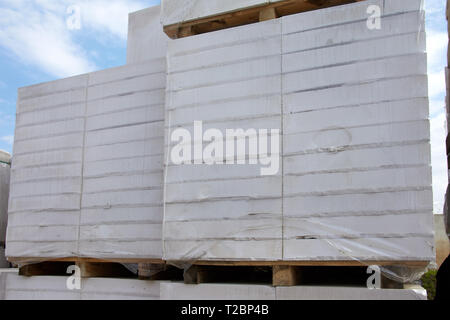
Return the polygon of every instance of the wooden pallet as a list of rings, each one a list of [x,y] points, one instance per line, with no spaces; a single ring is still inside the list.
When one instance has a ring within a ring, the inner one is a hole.
[[[39,259],[44,262],[28,264],[33,258],[16,258],[9,261],[16,264],[25,264],[19,267],[19,274],[23,276],[67,276],[67,268],[74,264],[79,267],[83,278],[101,277],[122,278],[136,278],[148,280],[160,280],[183,281],[188,284],[213,283],[247,283],[264,284],[276,286],[290,286],[312,284],[325,284],[330,285],[333,281],[339,285],[349,284],[354,285],[363,285],[367,277],[366,269],[368,265],[389,266],[400,266],[415,269],[423,269],[428,265],[428,261],[357,261],[353,260],[343,261],[197,261],[190,263],[180,262],[180,265],[189,265],[185,270],[169,265],[166,261],[158,259],[115,259],[105,260],[90,258],[79,258]],[[122,264],[138,264],[138,276],[129,270]],[[398,287],[396,283],[384,278],[382,287]]]
[[[422,261],[404,261],[400,262],[392,261],[279,261],[275,262],[235,261],[197,261],[188,269],[184,273],[184,281],[188,284],[213,283],[253,283],[266,284],[274,286],[319,285],[344,285],[365,286],[368,277],[367,272],[367,267],[371,265],[386,266],[400,266],[408,268],[412,270],[416,269],[423,270],[428,264],[428,262]],[[382,288],[401,288],[402,285],[383,276],[382,277]]]
[[[260,6],[253,7],[242,10],[195,20],[167,26],[163,27],[165,32],[171,39],[180,38],[219,30],[258,22],[273,19],[284,16],[323,8],[357,2],[365,0],[287,0],[274,3],[270,3]]]
[[[74,265],[79,266],[82,278],[102,277],[121,278],[128,278],[139,277],[140,279],[157,280],[169,280],[177,278],[182,280],[182,272],[174,272],[174,268],[166,264],[165,261],[158,259],[110,259],[106,260],[93,258],[85,258],[69,257],[67,258],[39,258],[39,261],[35,258],[8,258],[10,262],[19,266],[19,275],[26,276],[41,276],[45,275],[50,276],[67,276],[67,270],[69,266]],[[136,264],[138,267],[138,273],[137,275],[128,270],[123,264]]]

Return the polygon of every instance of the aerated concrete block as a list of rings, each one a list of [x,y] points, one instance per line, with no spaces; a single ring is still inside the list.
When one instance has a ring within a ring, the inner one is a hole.
[[[160,16],[161,6],[154,6],[152,7],[135,12],[129,14],[127,50],[127,64],[141,63],[152,59],[165,57],[166,53],[166,47],[168,39],[167,35],[163,31]]]
[[[263,260],[280,259],[279,252],[262,252],[261,248],[280,249],[284,260],[433,260],[432,223],[431,160],[424,17],[420,1],[373,0],[288,16],[278,19],[176,40],[169,43],[168,64],[168,89],[166,101],[166,147],[164,256],[173,260],[219,260],[248,259]],[[280,174],[270,177],[258,177],[257,166],[197,165],[175,165],[170,162],[170,151],[178,142],[167,141],[174,130],[181,127],[193,132],[193,122],[203,120],[203,128],[224,131],[228,128],[282,129],[282,163]],[[379,30],[369,29],[367,22],[369,5],[380,5],[382,26]],[[284,238],[280,247],[279,230]],[[282,225],[275,223],[281,215]]]
[[[69,290],[66,284],[68,277],[48,276],[43,276],[25,277],[17,275],[17,271],[5,272],[0,269],[0,300],[159,300],[160,296],[160,282],[127,279],[91,278],[83,278],[81,281],[81,289]],[[3,281],[3,292],[1,287]]]

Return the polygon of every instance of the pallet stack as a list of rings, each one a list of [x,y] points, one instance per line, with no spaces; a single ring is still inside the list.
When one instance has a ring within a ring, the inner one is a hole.
[[[193,132],[193,121],[203,121],[203,129],[253,129],[268,128],[281,130],[282,153],[279,172],[271,176],[260,176],[259,166],[237,165],[176,165],[166,156],[164,243],[164,257],[168,260],[219,264],[231,261],[251,265],[256,261],[271,267],[281,261],[299,265],[305,262],[320,265],[346,265],[354,262],[399,264],[410,263],[425,266],[433,259],[433,225],[425,41],[423,12],[418,1],[368,1],[382,8],[382,29],[373,31],[367,27],[367,2],[292,15],[259,23],[174,40],[168,46],[168,84],[166,102],[166,127],[170,135],[181,126]],[[254,156],[247,152],[246,159]]]
[[[165,298],[198,298],[213,290],[218,298],[233,295],[234,289],[227,285],[215,287],[217,282],[251,282],[266,285],[270,296],[300,298],[307,292],[324,299],[323,291],[304,291],[301,286],[279,293],[275,287],[305,285],[320,279],[322,285],[366,285],[368,265],[382,265],[396,284],[383,277],[383,286],[402,288],[402,282],[410,282],[434,259],[431,179],[424,18],[420,0],[314,1],[195,1],[163,0],[161,18],[167,35],[178,39],[169,41],[159,25],[159,6],[130,14],[127,66],[19,89],[19,94],[6,252],[10,261],[21,264],[20,275],[41,276],[33,282],[11,275],[11,291],[46,287],[47,276],[65,275],[67,265],[78,263],[88,287],[93,277],[123,276],[123,267],[114,263],[139,264],[139,275],[161,280],[183,280],[187,283],[213,283],[201,287],[164,284]],[[227,129],[249,130],[250,141],[260,129],[279,130],[279,136],[269,137],[271,147],[279,143],[281,148],[265,156],[276,169],[273,174],[262,175],[263,164],[247,164],[256,151],[245,148],[246,165],[206,165],[200,158],[195,165],[175,165],[170,155],[176,142],[171,139],[174,130],[184,127],[195,138],[194,122],[202,121],[201,134],[210,128],[225,133]],[[368,6],[380,7],[382,28],[369,28]],[[348,297],[362,296],[360,292],[352,291]]]
[[[157,51],[149,52],[144,63],[143,57],[132,53],[141,50],[133,45],[133,37],[140,35],[138,27],[130,36],[131,52],[129,59],[132,63],[125,66],[19,89],[19,93],[9,214],[7,257],[14,262],[39,262],[57,259],[76,262],[80,258],[91,258],[132,262],[139,259],[162,259],[161,235],[163,212],[162,204],[163,180],[163,129],[166,76],[164,51],[165,41],[160,41]],[[138,25],[142,15],[154,17],[155,8],[131,15],[131,25]],[[156,29],[156,38],[162,38],[163,32]]]
[[[66,277],[47,276],[33,277],[19,277],[15,269],[8,270],[0,270],[0,300],[337,300],[426,300],[426,293],[424,289],[417,286],[412,286],[402,290],[389,289],[369,290],[364,288],[346,287],[319,287],[315,286],[301,287],[284,287],[277,288],[267,285],[221,284],[203,284],[196,286],[187,286],[182,283],[163,281],[153,281],[126,279],[91,278],[83,280],[81,290],[69,291],[66,287]]]

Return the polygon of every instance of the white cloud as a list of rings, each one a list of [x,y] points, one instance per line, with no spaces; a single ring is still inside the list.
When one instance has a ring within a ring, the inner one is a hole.
[[[0,141],[6,142],[8,144],[12,146],[14,141],[14,136],[10,135],[6,136],[4,136],[0,137]]]
[[[97,31],[109,33],[122,39],[126,39],[128,27],[128,17],[127,13],[136,11],[150,6],[149,1],[145,2],[141,1],[121,1],[99,0],[91,1],[93,0],[85,0],[83,1],[77,1],[76,4],[80,6],[83,26]],[[150,1],[154,3],[155,1]]]
[[[23,0],[7,1],[0,0],[0,45],[21,62],[36,67],[49,74],[58,77],[66,77],[99,69],[90,57],[90,53],[75,41],[76,32],[68,29],[66,23],[68,17],[67,8],[72,5],[76,5],[81,8],[82,30],[79,32],[87,32],[97,39],[115,38],[122,42],[126,38],[128,13],[150,6],[155,1],[121,0],[110,1],[102,0],[81,0],[77,1],[65,0],[60,1],[46,0]]]
[[[51,12],[47,11],[40,11],[28,4],[24,4],[18,10],[13,9],[0,8],[0,45],[6,49],[23,63],[34,66],[51,75],[58,77],[64,77],[87,72],[96,69],[95,63],[90,62],[83,49],[73,42],[67,30],[63,19]]]

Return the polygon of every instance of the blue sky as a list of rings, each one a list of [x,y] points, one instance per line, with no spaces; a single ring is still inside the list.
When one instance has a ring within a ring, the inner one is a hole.
[[[17,88],[29,85],[125,64],[126,57],[127,18],[129,13],[160,3],[158,0],[0,0],[0,149],[11,152],[13,142]],[[447,181],[447,173],[445,149],[446,124],[445,113],[445,83],[444,70],[447,58],[447,26],[445,18],[445,0],[425,0],[425,7],[427,14],[427,35],[432,155],[435,212],[441,213]],[[70,30],[65,22],[69,16],[66,9],[75,4],[81,9],[81,30]]]

